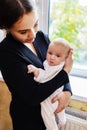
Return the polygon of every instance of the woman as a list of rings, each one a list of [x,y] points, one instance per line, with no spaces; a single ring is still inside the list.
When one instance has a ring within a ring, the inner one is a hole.
[[[33,74],[28,74],[27,71],[27,66],[28,64],[32,64],[36,66],[36,67],[40,67],[43,68],[42,64],[45,59],[48,46],[50,42],[48,36],[43,33],[44,32],[38,31],[38,17],[36,12],[35,9],[32,4],[32,0],[2,0],[4,1],[0,1],[0,27],[1,29],[5,29],[7,32],[6,38],[0,43],[0,66],[1,72],[6,83],[12,95],[12,100],[10,106],[10,113],[12,120],[13,126],[13,130],[45,130],[45,126],[41,116],[41,110],[40,103],[56,90],[56,89],[65,84],[64,91],[58,96],[54,97],[53,101],[54,103],[57,99],[59,102],[59,108],[54,112],[58,112],[60,111],[67,106],[71,95],[71,90],[67,73],[70,72],[72,65],[72,51],[70,51],[69,55],[66,61],[66,64],[63,70],[56,76],[51,80],[45,83],[43,83],[39,84],[33,80]]]

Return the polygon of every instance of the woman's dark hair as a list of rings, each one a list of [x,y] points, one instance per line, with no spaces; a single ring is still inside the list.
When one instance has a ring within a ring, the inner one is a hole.
[[[0,0],[0,29],[4,29],[9,28],[7,29],[11,28],[14,23],[18,20],[20,20],[18,19],[24,15],[22,14],[25,14],[32,11],[34,8],[32,2],[32,0]]]

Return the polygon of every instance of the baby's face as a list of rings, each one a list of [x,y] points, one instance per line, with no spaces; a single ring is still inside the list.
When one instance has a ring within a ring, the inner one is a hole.
[[[66,54],[63,52],[65,52],[65,48],[60,45],[52,44],[51,44],[48,49],[46,58],[48,62],[48,63],[50,66],[54,66],[58,65],[62,62],[65,61]]]

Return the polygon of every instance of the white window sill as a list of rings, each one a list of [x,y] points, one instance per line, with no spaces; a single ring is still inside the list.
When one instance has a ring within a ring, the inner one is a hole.
[[[73,94],[72,98],[75,99],[77,99],[81,101],[86,101],[87,103],[87,78],[78,77],[76,76],[71,76],[70,74],[69,78],[70,76],[70,82]]]

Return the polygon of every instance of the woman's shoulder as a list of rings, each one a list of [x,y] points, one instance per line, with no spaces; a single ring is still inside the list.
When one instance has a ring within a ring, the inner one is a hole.
[[[44,31],[39,30],[37,33],[37,35],[39,35],[43,36],[48,35],[43,32]]]
[[[10,39],[12,39],[10,35],[11,34],[7,34],[1,42],[0,45],[0,47],[5,47],[6,48],[10,43],[11,42],[12,44],[12,40]]]
[[[50,42],[48,34],[44,33],[43,31],[39,30],[36,35],[37,38],[46,40],[47,43],[51,43]]]

